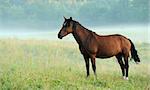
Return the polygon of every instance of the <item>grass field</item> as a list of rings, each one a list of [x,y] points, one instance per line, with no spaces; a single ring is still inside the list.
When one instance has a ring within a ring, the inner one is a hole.
[[[114,57],[109,59],[97,59],[97,80],[94,79],[93,71],[92,70],[90,66],[90,77],[86,78],[85,64],[83,58],[78,49],[78,47],[77,43],[73,42],[50,41],[38,40],[28,40],[6,39],[2,39],[4,40],[0,40],[0,90],[54,90],[52,89],[65,90],[67,89],[72,90],[97,90],[95,89],[104,90],[150,90],[150,57],[149,52],[150,54],[150,49],[149,44],[143,43],[139,43],[135,44],[139,53],[141,60],[141,64],[137,65],[138,64],[135,64],[133,60],[128,63],[130,63],[129,74],[129,80],[127,81],[122,79],[120,67],[115,58]]]

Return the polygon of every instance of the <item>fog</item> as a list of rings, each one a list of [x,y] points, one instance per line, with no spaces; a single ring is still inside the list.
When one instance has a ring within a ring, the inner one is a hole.
[[[67,18],[71,17],[75,20],[79,22],[85,27],[95,32],[100,35],[117,34],[121,34],[127,37],[132,39],[135,42],[150,42],[148,34],[149,32],[148,28],[150,25],[148,25],[149,21],[148,8],[149,10],[148,0],[64,0],[10,0],[1,0],[0,3],[0,38],[4,39],[5,38],[26,39],[38,39],[55,40],[59,40],[57,37],[57,33],[58,33],[64,21],[63,16]],[[74,41],[72,35],[68,35],[62,40],[67,41]]]
[[[120,34],[126,36],[126,37],[131,39],[135,42],[141,43],[145,42],[143,43],[150,43],[149,36],[150,32],[148,30],[148,26],[146,25],[120,25],[116,26],[107,27],[106,26],[100,27],[91,27],[87,28],[95,32],[100,35],[118,34]],[[57,36],[58,33],[60,29],[59,28],[54,30],[51,30],[47,31],[49,30],[41,31],[31,30],[29,31],[25,29],[19,30],[21,31],[17,30],[8,30],[0,31],[1,32],[0,34],[0,38],[6,39],[7,38],[23,39],[24,40],[28,39],[43,40],[51,40],[55,41],[58,40],[60,41]],[[72,35],[71,34],[67,36],[62,39],[61,42],[62,40],[65,41],[75,41]],[[26,32],[27,31],[29,32]]]

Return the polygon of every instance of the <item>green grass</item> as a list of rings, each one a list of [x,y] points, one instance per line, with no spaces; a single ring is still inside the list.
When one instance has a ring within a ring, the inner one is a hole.
[[[150,88],[150,60],[149,62],[150,57],[149,52],[150,54],[150,49],[149,44],[142,43],[140,44],[136,44],[142,62],[138,65],[135,64],[134,61],[130,61],[129,80],[127,81],[122,79],[119,65],[114,57],[109,59],[97,59],[97,80],[95,80],[92,70],[90,66],[90,77],[86,78],[85,64],[83,58],[78,49],[78,45],[76,43],[70,42],[38,40],[25,40],[7,39],[3,39],[5,40],[0,40],[0,90],[52,90],[59,89],[64,90],[68,89],[70,90],[74,90],[78,89],[79,90],[97,90],[95,89],[104,90],[149,90]]]

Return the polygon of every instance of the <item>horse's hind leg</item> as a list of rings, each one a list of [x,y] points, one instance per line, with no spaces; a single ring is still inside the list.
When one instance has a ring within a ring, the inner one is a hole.
[[[121,68],[122,72],[123,78],[125,78],[125,67],[123,66],[125,66],[122,60],[122,54],[118,54],[117,56],[116,54],[116,57]]]
[[[128,68],[129,70],[128,58],[130,56],[127,55],[125,56],[124,57],[125,66],[126,72],[126,80],[128,80]]]

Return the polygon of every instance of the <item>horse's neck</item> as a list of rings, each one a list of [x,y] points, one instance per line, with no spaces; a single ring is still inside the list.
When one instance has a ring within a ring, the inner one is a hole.
[[[85,43],[85,39],[86,41],[90,33],[83,27],[79,25],[77,25],[76,28],[76,30],[74,30],[73,35],[75,39],[79,45],[83,45]]]

